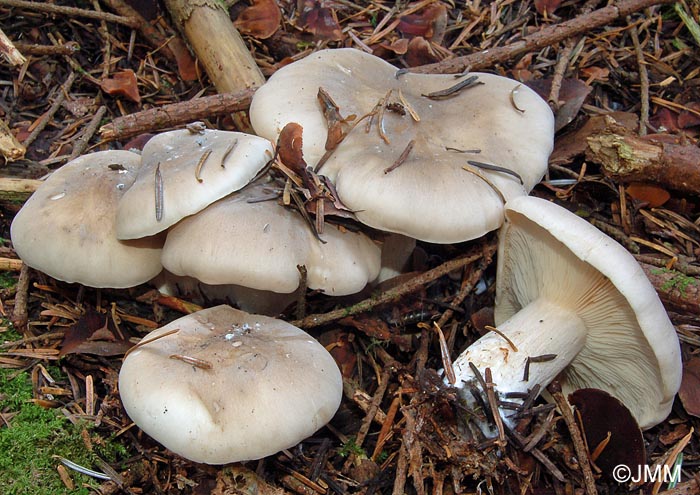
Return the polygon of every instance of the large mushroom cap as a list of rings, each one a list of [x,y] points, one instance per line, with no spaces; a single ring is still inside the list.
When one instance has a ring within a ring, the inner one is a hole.
[[[147,342],[177,328],[177,332],[143,345],[128,355],[123,364],[119,378],[120,393],[125,409],[133,421],[148,434],[171,450],[193,461],[218,464],[261,458],[297,444],[327,423],[338,408],[342,394],[342,381],[338,367],[324,347],[303,331],[285,322],[264,316],[252,315],[221,305],[185,316],[147,335],[142,342]]]
[[[214,130],[195,132],[187,130],[177,130],[158,134],[147,142],[142,151],[142,166],[134,183],[119,203],[117,214],[117,236],[121,239],[139,238],[161,232],[185,217],[196,213],[215,201],[247,185],[272,157],[272,144],[264,138],[243,133]]]
[[[164,248],[162,260],[165,267],[174,274],[190,276],[208,284],[236,284],[251,288],[289,294],[299,287],[300,275],[297,265],[306,266],[308,288],[321,290],[328,295],[346,295],[358,292],[378,276],[381,262],[380,249],[370,238],[359,232],[343,231],[326,222],[320,242],[300,214],[282,206],[275,200],[255,201],[268,195],[265,183],[256,183],[211,205],[196,215],[184,219],[169,231]]]
[[[122,288],[136,286],[149,280],[162,270],[160,258],[162,239],[148,238],[131,241],[118,241],[116,237],[116,209],[119,200],[135,179],[141,160],[140,155],[130,152],[113,150],[93,153],[82,156],[66,164],[54,172],[34,193],[14,218],[11,229],[13,245],[19,256],[26,264],[59,280],[97,287]]]
[[[506,208],[506,221],[500,235],[495,316],[496,324],[502,329],[540,301],[569,312],[552,328],[552,312],[530,313],[533,317],[529,324],[518,318],[521,329],[510,335],[518,338],[518,331],[540,338],[539,350],[531,352],[530,356],[552,352],[562,359],[567,351],[548,348],[550,342],[560,339],[566,347],[578,349],[574,333],[566,337],[571,325],[584,328],[580,349],[557,376],[565,395],[583,387],[603,389],[622,401],[635,416],[641,427],[648,428],[662,421],[669,414],[674,396],[680,387],[681,367],[679,343],[676,333],[653,287],[636,261],[623,247],[584,220],[557,205],[535,197],[522,197],[510,201]],[[524,363],[528,350],[517,353],[510,351],[507,356],[511,363]],[[548,364],[531,364],[531,377]],[[518,376],[522,375],[520,364],[514,364]],[[549,333],[540,333],[545,327]]]
[[[354,49],[320,50],[280,69],[255,94],[251,107],[251,121],[257,133],[274,141],[287,123],[296,122],[304,128],[303,153],[308,164],[315,165],[324,154],[328,125],[317,96],[320,87],[333,99],[343,117],[354,115],[358,118],[371,112],[383,98],[388,105],[373,118],[370,131],[366,131],[367,120],[351,131],[330,156],[320,171],[335,182],[340,199],[364,224],[431,242],[451,243],[472,239],[500,226],[503,218],[503,195],[507,199],[526,194],[543,176],[553,144],[554,118],[546,102],[528,88],[513,80],[489,74],[477,73],[458,78],[452,75],[398,74],[395,67],[379,58]],[[432,99],[425,96],[453,86],[469,76],[477,76],[479,84],[444,99]],[[514,175],[472,167],[473,173],[463,170],[470,160],[503,167],[520,175],[523,185]],[[410,144],[412,148],[401,162],[400,157]],[[379,135],[382,128],[389,144]]]

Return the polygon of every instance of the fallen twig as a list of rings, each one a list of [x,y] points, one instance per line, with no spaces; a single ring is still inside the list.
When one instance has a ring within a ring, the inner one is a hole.
[[[462,257],[448,261],[411,279],[405,283],[383,293],[376,297],[371,297],[349,307],[342,308],[321,314],[311,314],[300,320],[290,322],[295,326],[307,329],[327,324],[342,318],[369,311],[374,308],[395,300],[407,294],[417,291],[428,283],[441,277],[455,270],[468,265],[482,258],[484,253]]]
[[[560,23],[547,26],[520,40],[505,46],[492,48],[468,55],[446,60],[437,63],[420,66],[410,71],[418,73],[461,73],[467,68],[474,70],[484,69],[544,47],[552,45],[565,39],[607,25],[616,19],[650,7],[655,5],[671,3],[675,0],[623,0],[614,4]]]
[[[590,457],[585,445],[581,432],[576,422],[569,404],[563,394],[559,383],[555,381],[551,383],[547,388],[557,405],[570,433],[573,445],[584,480],[587,495],[597,495],[597,489],[595,485],[595,481],[591,467]]]
[[[103,125],[99,132],[102,139],[106,141],[117,140],[127,138],[143,133],[186,124],[192,121],[245,110],[249,107],[254,92],[253,88],[234,93],[224,93],[193,99],[188,101],[161,106],[123,116],[115,119],[109,124]]]
[[[132,18],[101,12],[72,7],[55,5],[51,3],[20,0],[0,0],[0,5],[5,6],[21,8],[33,11],[55,14],[70,18],[79,17],[95,19],[125,25],[132,28],[138,28],[138,20]]]

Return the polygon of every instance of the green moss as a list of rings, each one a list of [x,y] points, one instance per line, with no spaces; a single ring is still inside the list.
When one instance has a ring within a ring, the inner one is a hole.
[[[17,282],[16,276],[8,271],[2,271],[0,274],[0,288],[9,288],[14,286]]]
[[[359,458],[368,458],[366,452],[359,446],[355,442],[355,437],[351,437],[346,443],[345,442],[338,453],[342,457],[347,457],[353,455]]]
[[[57,409],[46,409],[32,402],[33,395],[30,371],[19,372],[15,369],[0,368],[0,410],[10,427],[0,420],[0,495],[86,495],[93,492],[88,486],[97,487],[100,482],[88,476],[68,470],[76,486],[75,490],[68,490],[58,475],[59,457],[65,458],[87,468],[96,469],[97,455],[109,462],[128,457],[127,449],[117,441],[105,440],[92,430],[92,425],[88,422],[73,424]],[[6,319],[0,325],[4,330],[0,335],[0,342],[19,340],[21,337]],[[48,365],[47,370],[60,386],[66,386],[67,380],[58,365]],[[90,435],[95,452],[87,449],[82,436],[85,430]]]
[[[696,285],[698,280],[675,270],[671,270],[664,268],[660,268],[658,269],[653,269],[650,273],[657,275],[668,273],[673,274],[673,277],[665,281],[660,287],[662,291],[667,292],[675,289],[679,292],[681,296],[685,297],[687,288],[691,285]]]
[[[0,485],[3,495],[89,494],[90,490],[81,486],[84,484],[97,485],[96,481],[82,474],[71,473],[77,488],[71,491],[67,489],[61,480],[56,469],[60,462],[53,456],[62,456],[82,465],[91,466],[93,462],[80,435],[83,426],[71,424],[59,411],[40,407],[31,402],[32,394],[31,381],[28,373],[21,373],[12,379],[15,370],[0,369],[0,408],[9,419],[10,427],[0,427]]]

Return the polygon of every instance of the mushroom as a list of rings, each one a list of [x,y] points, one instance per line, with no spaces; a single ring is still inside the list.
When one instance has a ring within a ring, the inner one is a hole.
[[[142,166],[133,185],[124,195],[117,208],[117,235],[119,239],[133,239],[155,234],[166,229],[185,217],[196,213],[215,201],[247,185],[272,157],[272,144],[267,140],[257,136],[236,132],[202,129],[192,126],[187,130],[170,131],[156,135],[147,142],[142,151]]]
[[[453,243],[476,238],[502,224],[504,200],[527,194],[543,176],[553,144],[554,118],[546,102],[533,91],[514,80],[486,73],[451,75],[403,73],[382,59],[354,49],[333,49],[318,51],[277,71],[255,94],[250,109],[251,122],[257,133],[274,141],[287,123],[296,122],[304,128],[303,154],[306,160],[335,183],[339,197],[361,222],[378,229],[401,234],[428,242]]]
[[[342,394],[342,379],[337,365],[323,346],[303,331],[285,322],[264,316],[247,314],[224,304],[185,316],[147,335],[125,359],[119,375],[119,389],[123,404],[130,418],[146,433],[169,449],[190,460],[211,464],[220,464],[261,458],[293,446],[314,433],[330,420],[339,406]]]
[[[556,378],[560,383],[565,396],[580,388],[596,388],[608,392],[628,407],[642,428],[649,428],[661,422],[669,413],[681,379],[680,341],[653,287],[636,261],[622,246],[571,212],[545,200],[533,197],[519,197],[506,204],[506,221],[500,233],[497,269],[495,319],[497,330],[488,333],[466,349],[453,364],[457,386],[468,390],[467,384],[475,379],[470,363],[483,373],[489,367],[494,383],[500,392],[528,392],[538,385],[543,388]]]
[[[119,241],[116,237],[116,210],[118,201],[134,181],[141,162],[140,155],[126,151],[110,150],[84,155],[67,163],[52,173],[25,203],[12,222],[11,235],[14,248],[19,256],[26,264],[59,280],[79,283],[93,287],[127,288],[146,282],[161,271],[160,253],[163,242],[162,235],[129,241]]]
[[[298,299],[298,290],[290,293],[280,293],[269,290],[260,290],[234,284],[206,284],[193,277],[174,275],[167,270],[163,270],[160,274],[150,281],[151,285],[155,286],[160,293],[167,295],[181,297],[200,305],[210,305],[214,303],[227,303],[234,304],[240,309],[246,312],[271,316],[279,315],[292,303]]]
[[[324,232],[317,239],[300,214],[279,204],[276,200],[270,200],[265,183],[258,182],[211,205],[196,215],[183,219],[169,231],[163,251],[162,260],[164,267],[175,275],[193,277],[207,284],[234,284],[256,289],[290,294],[299,287],[300,277],[298,266],[306,266],[307,286],[335,296],[352,294],[360,291],[379,274],[381,260],[380,248],[363,233],[343,230],[329,223],[325,223]],[[267,196],[268,201],[258,201]]]

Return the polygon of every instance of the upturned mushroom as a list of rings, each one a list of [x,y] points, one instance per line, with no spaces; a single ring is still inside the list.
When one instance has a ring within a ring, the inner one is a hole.
[[[300,273],[297,267],[303,265],[306,269],[307,288],[317,289],[328,295],[346,295],[358,292],[378,276],[381,263],[381,249],[365,234],[340,229],[329,223],[325,224],[323,233],[318,239],[299,213],[280,205],[275,198],[270,200],[265,183],[256,183],[213,204],[197,214],[182,220],[169,231],[163,251],[162,261],[167,271],[180,276],[189,276],[211,285],[234,284],[255,289],[280,293],[293,293],[300,285]]]
[[[122,239],[133,239],[148,236],[165,230],[183,218],[196,213],[215,201],[247,185],[272,157],[272,144],[264,138],[238,132],[202,129],[193,126],[190,130],[179,130],[166,132],[156,135],[147,142],[142,151],[142,165],[133,186],[125,193],[117,208],[117,238]]]
[[[277,71],[254,95],[250,111],[252,124],[258,134],[275,141],[286,124],[296,121],[304,130],[303,152],[306,162],[334,181],[340,200],[364,223],[372,227],[430,242],[451,243],[473,239],[499,227],[503,221],[503,201],[527,194],[543,176],[553,144],[554,118],[546,102],[530,89],[514,80],[490,74],[438,75],[404,73],[382,59],[354,49],[334,49],[318,51]]]
[[[556,378],[560,383],[565,396],[580,388],[596,388],[606,391],[624,403],[630,410],[642,428],[649,428],[663,421],[669,413],[681,379],[680,347],[676,333],[653,287],[636,261],[623,247],[579,217],[556,204],[534,197],[519,197],[506,204],[506,220],[500,232],[497,271],[495,313],[496,331],[491,331],[466,349],[453,364],[457,386],[466,391],[476,378],[470,366],[475,366],[482,375],[487,367],[499,392],[528,392],[538,385],[543,388]]]
[[[135,286],[150,280],[162,270],[160,259],[163,238],[158,236],[129,241],[118,241],[116,235],[116,209],[119,200],[134,181],[142,158],[132,152],[112,150],[93,153],[82,156],[66,164],[51,174],[26,202],[14,218],[11,228],[11,236],[14,248],[19,256],[26,264],[59,280],[95,287],[125,288]]]
[[[146,433],[169,449],[190,460],[211,464],[222,464],[261,458],[298,444],[330,421],[340,404],[342,393],[342,379],[337,365],[323,346],[303,331],[281,320],[250,314],[222,305],[200,311],[181,318],[147,335],[125,359],[119,375],[119,389],[123,404],[131,419]]]

